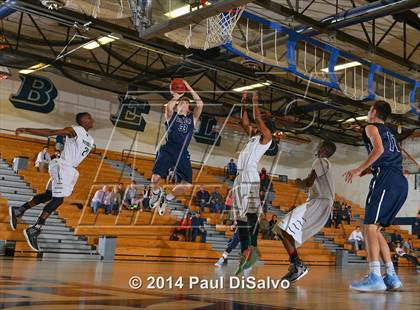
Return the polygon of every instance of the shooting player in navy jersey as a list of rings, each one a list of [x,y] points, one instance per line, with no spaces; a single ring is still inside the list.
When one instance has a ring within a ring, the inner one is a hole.
[[[391,258],[389,246],[381,232],[382,227],[391,225],[395,217],[405,202],[408,192],[408,183],[403,173],[402,163],[403,159],[400,149],[392,132],[384,123],[387,118],[391,113],[391,106],[386,102],[377,100],[368,113],[368,123],[363,132],[363,139],[369,155],[366,161],[358,168],[348,171],[344,174],[346,182],[351,183],[354,176],[362,176],[368,173],[372,173],[373,177],[371,181],[366,202],[364,222],[370,272],[365,278],[351,284],[352,289],[360,291],[382,291],[402,288],[402,284],[395,271]],[[386,272],[383,278],[381,274],[379,257],[380,253],[386,266]]]
[[[165,106],[166,143],[160,147],[156,157],[151,180],[152,186],[152,193],[150,203],[152,209],[159,205],[159,215],[163,215],[167,202],[173,200],[175,196],[185,193],[192,185],[192,168],[188,148],[193,135],[195,125],[196,125],[203,109],[203,102],[199,96],[185,80],[184,81],[187,91],[191,93],[195,103],[194,111],[190,111],[190,98],[181,96],[183,94],[173,93],[173,97]],[[161,177],[166,178],[168,171],[175,166],[176,179],[181,181],[172,190],[170,193],[166,194],[159,184]]]

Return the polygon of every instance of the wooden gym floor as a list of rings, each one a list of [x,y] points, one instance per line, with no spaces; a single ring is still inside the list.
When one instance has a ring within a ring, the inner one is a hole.
[[[415,272],[414,268],[400,268],[399,273],[405,288],[399,292],[371,293],[357,293],[348,289],[349,283],[365,274],[366,265],[343,268],[312,266],[308,275],[289,289],[234,289],[230,288],[212,289],[189,288],[189,277],[194,276],[208,280],[233,275],[236,266],[235,262],[220,270],[213,266],[200,263],[191,263],[117,262],[111,263],[82,261],[41,261],[33,259],[0,259],[0,309],[133,309],[137,308],[154,309],[319,309],[367,309],[371,310],[396,309],[407,310],[420,308],[420,275]],[[184,288],[146,289],[148,276],[172,277],[174,281],[181,276],[184,283]],[[269,276],[273,280],[279,279],[287,270],[287,266],[256,266],[251,275],[261,281]],[[128,282],[133,275],[143,278],[143,286],[136,290],[129,287]],[[229,285],[226,279],[225,286]]]

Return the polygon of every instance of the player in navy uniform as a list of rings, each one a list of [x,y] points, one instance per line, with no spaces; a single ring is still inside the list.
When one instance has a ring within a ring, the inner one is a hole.
[[[195,103],[195,108],[191,113],[190,108],[190,99],[187,97],[182,97],[182,94],[172,93],[173,97],[165,106],[166,143],[160,147],[156,157],[151,180],[152,184],[152,195],[150,203],[152,208],[159,206],[159,214],[163,215],[165,208],[167,202],[173,200],[175,196],[185,193],[188,189],[192,187],[192,170],[188,148],[193,135],[194,128],[198,121],[203,109],[203,102],[199,96],[185,80],[184,81],[187,91],[191,93]],[[161,178],[166,178],[168,171],[175,166],[176,179],[180,182],[174,187],[170,193],[165,194],[159,183]]]
[[[381,232],[382,227],[391,225],[395,217],[405,202],[408,192],[408,183],[403,173],[402,162],[403,158],[400,149],[392,132],[384,123],[387,118],[391,113],[391,107],[387,102],[377,101],[371,108],[368,114],[368,125],[364,128],[363,137],[369,155],[366,161],[358,168],[348,171],[344,174],[346,182],[351,183],[354,176],[362,176],[368,173],[372,173],[373,177],[371,181],[366,203],[365,218],[364,222],[370,272],[365,278],[351,284],[352,289],[360,291],[381,291],[401,288],[402,284],[395,272],[388,245]],[[379,259],[380,254],[386,266],[386,273],[384,277],[381,276],[380,263]]]

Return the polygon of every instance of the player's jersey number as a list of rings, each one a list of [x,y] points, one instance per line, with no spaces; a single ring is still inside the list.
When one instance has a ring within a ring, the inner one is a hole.
[[[84,157],[88,155],[90,151],[90,148],[86,147],[85,147],[82,153],[83,158]]]

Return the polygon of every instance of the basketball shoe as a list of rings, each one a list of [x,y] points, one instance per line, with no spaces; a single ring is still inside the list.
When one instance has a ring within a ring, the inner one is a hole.
[[[248,248],[243,251],[240,255],[239,261],[239,265],[235,273],[236,276],[243,272],[245,269],[249,269],[250,268],[255,264],[259,257],[258,251],[255,247],[251,246],[248,247]]]
[[[290,264],[288,271],[288,272],[282,279],[288,280],[289,282],[293,282],[297,281],[305,276],[310,271],[307,267],[302,261],[298,259],[296,262]]]
[[[164,190],[161,188],[160,187],[157,193],[155,193],[152,189],[152,191],[150,199],[150,205],[151,209],[153,209],[159,206],[160,206],[161,202],[160,202],[162,197],[164,193]]]
[[[384,277],[383,276],[383,280],[387,288],[387,290],[396,290],[402,288],[403,286],[397,274],[395,272],[391,274],[386,273]]]
[[[227,264],[228,259],[223,257],[224,256],[220,257],[218,261],[215,264],[216,267],[221,267],[226,264]]]
[[[168,204],[164,191],[160,198],[157,205],[158,205],[158,214],[161,216],[163,216],[165,211]]]
[[[23,231],[23,233],[28,244],[33,250],[39,252],[40,250],[38,244],[37,239],[41,232],[41,229],[38,228],[34,226],[31,226],[29,227]]]
[[[19,211],[19,207],[17,207],[9,206],[9,217],[10,225],[12,230],[15,231],[17,226],[17,219],[22,216],[21,212]]]
[[[363,292],[380,291],[385,291],[387,288],[382,277],[376,274],[377,273],[370,272],[369,274],[360,280],[352,283],[349,287],[354,290]]]

